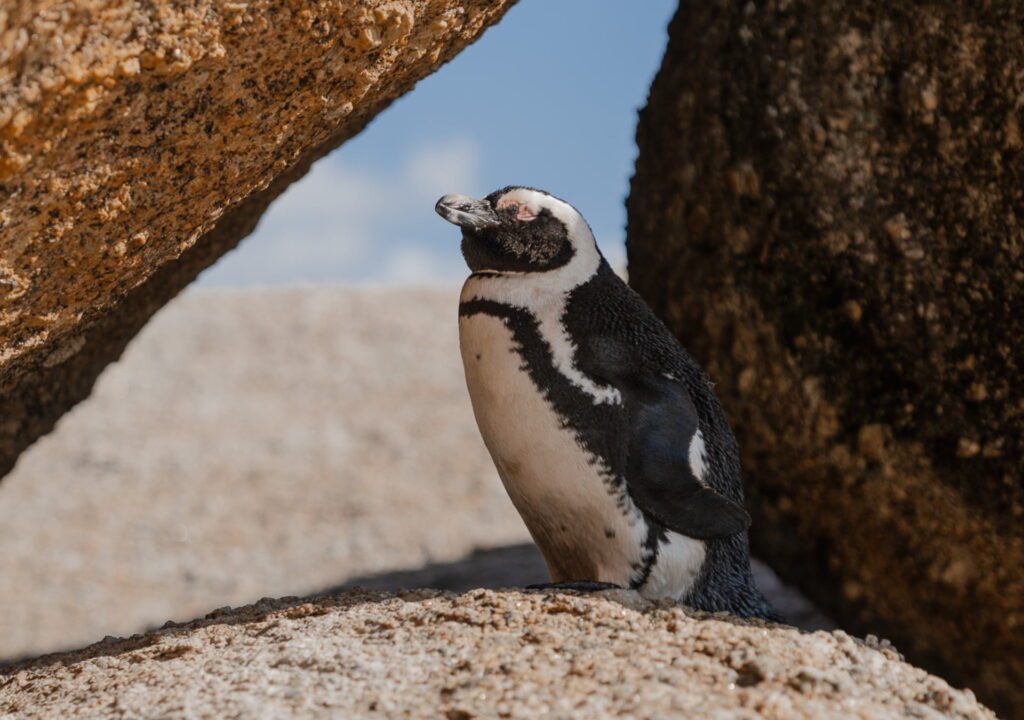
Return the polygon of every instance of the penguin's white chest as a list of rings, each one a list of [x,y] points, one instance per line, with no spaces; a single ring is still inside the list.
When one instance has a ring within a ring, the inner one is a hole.
[[[595,580],[627,586],[642,563],[647,526],[639,512],[626,497],[624,507],[617,506],[617,498],[607,487],[599,459],[587,452],[531,379],[511,331],[500,318],[480,313],[460,318],[460,342],[467,384],[479,429],[507,491],[541,551],[554,581]]]

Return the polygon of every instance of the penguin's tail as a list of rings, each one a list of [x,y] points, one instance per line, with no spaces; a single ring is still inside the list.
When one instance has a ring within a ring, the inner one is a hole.
[[[758,589],[751,583],[736,601],[734,607],[730,609],[732,613],[740,617],[761,619],[768,622],[787,625],[792,624],[785,618],[772,606]]]
[[[758,611],[751,617],[756,617],[772,623],[790,625],[791,623],[780,614],[763,596],[760,592],[755,590],[758,597]]]

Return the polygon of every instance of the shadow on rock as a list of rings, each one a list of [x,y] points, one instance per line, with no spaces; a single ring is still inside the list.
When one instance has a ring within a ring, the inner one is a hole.
[[[150,628],[146,633],[126,638],[108,637],[67,657],[66,653],[52,653],[35,659],[15,658],[0,662],[0,673],[8,671],[15,666],[26,667],[44,664],[59,655],[65,655],[64,664],[70,664],[105,656],[115,656],[150,646],[176,634],[186,635],[206,626],[257,622],[271,613],[284,611],[288,616],[303,617],[324,614],[335,608],[348,608],[368,602],[375,602],[392,597],[383,593],[422,590],[428,592],[438,590],[463,593],[475,589],[520,588],[549,579],[541,554],[533,544],[524,543],[494,548],[477,550],[465,557],[451,562],[433,563],[417,568],[356,577],[307,597],[264,598],[249,606],[218,608],[201,618],[185,623],[169,622],[159,628]],[[753,566],[756,582],[769,601],[793,626],[805,631],[837,628],[834,623],[791,587],[784,584],[767,565],[755,559]]]
[[[428,564],[420,568],[363,576],[350,579],[319,594],[325,596],[356,588],[392,591],[415,588],[428,588],[462,592],[478,588],[521,588],[531,584],[546,582],[549,578],[542,558],[536,547],[531,542],[494,548],[477,550],[465,557],[452,562]],[[756,583],[768,600],[789,623],[802,630],[810,631],[837,629],[837,625],[794,588],[785,584],[765,563],[755,559],[752,564]]]

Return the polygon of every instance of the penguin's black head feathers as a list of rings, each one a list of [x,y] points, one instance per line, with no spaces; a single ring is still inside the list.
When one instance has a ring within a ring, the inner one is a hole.
[[[462,251],[470,270],[476,273],[515,274],[545,272],[566,266],[580,253],[593,254],[596,250],[593,235],[580,214],[569,204],[543,191],[525,187],[512,186],[493,192],[481,201],[461,195],[446,195],[439,200],[434,209],[444,218],[462,228]]]

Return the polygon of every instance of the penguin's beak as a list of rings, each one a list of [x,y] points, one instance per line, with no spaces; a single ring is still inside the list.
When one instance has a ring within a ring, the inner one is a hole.
[[[457,194],[448,194],[439,199],[435,206],[435,211],[444,219],[463,228],[473,230],[480,230],[499,225],[499,220],[498,216],[488,202]]]

